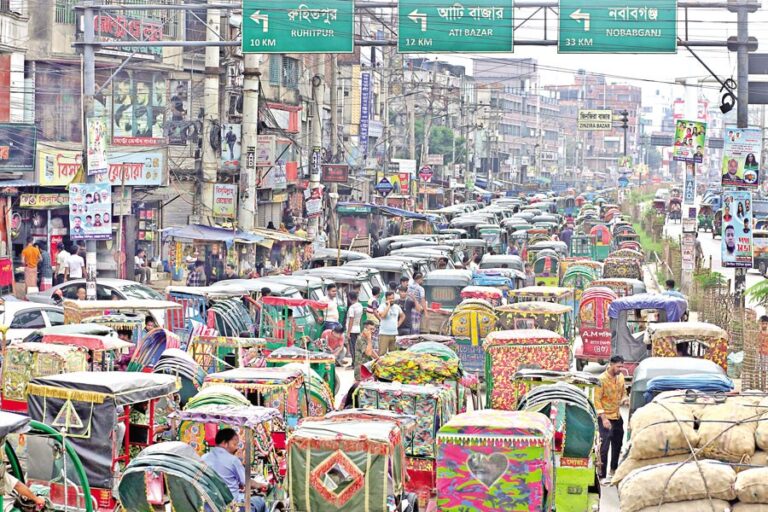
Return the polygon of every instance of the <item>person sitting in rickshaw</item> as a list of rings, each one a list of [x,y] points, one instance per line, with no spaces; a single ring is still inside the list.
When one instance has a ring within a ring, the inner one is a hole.
[[[235,430],[230,428],[223,428],[216,433],[215,440],[216,446],[211,448],[202,458],[209,468],[219,475],[238,502],[245,503],[244,489],[246,485],[245,476],[245,468],[241,460],[235,454],[237,453],[240,439]],[[266,506],[264,499],[258,496],[246,497],[250,503],[250,512],[266,512]],[[257,489],[267,490],[268,486],[267,482],[252,479],[251,484]]]
[[[285,339],[287,343],[287,346],[293,346],[295,343],[295,333],[299,330],[293,316],[293,311],[291,308],[287,308],[286,319],[281,318],[275,322],[274,338],[281,340]]]

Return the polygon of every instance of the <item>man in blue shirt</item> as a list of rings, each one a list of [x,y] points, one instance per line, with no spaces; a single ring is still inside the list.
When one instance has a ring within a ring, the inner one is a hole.
[[[238,448],[239,438],[236,431],[230,428],[225,428],[218,431],[215,438],[216,446],[202,457],[203,461],[220,476],[238,502],[245,503],[245,498],[243,492],[246,483],[245,478],[245,467],[239,458],[235,456]],[[265,512],[266,506],[262,498],[254,496],[250,498],[251,512]],[[265,487],[265,483],[252,481],[252,486],[257,487]]]

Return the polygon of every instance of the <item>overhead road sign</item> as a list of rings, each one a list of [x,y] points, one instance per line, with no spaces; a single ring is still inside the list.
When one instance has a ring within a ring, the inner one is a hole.
[[[334,0],[271,0],[267,2],[260,0],[243,0],[242,49],[244,53],[352,53],[354,49],[354,2]]]
[[[513,0],[473,0],[465,2],[454,0],[432,0],[428,3],[421,0],[399,0],[398,5],[399,30],[398,37],[398,51],[402,53],[508,53],[513,51]]]
[[[591,110],[579,109],[578,114],[577,126],[579,131],[608,131],[612,130],[612,112],[610,109],[600,110]]]
[[[586,4],[583,0],[560,0],[558,52],[566,53],[675,53],[677,48],[676,24],[677,20],[677,9],[676,0],[595,0]]]

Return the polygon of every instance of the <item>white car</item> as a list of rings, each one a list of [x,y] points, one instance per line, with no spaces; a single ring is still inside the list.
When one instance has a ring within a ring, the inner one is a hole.
[[[62,306],[47,305],[26,301],[6,300],[0,307],[0,325],[8,328],[6,335],[6,342],[10,344],[21,341],[34,331],[44,328],[64,324],[64,315]]]

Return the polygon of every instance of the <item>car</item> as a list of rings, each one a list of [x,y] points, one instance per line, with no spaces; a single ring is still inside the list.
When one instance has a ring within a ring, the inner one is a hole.
[[[35,331],[45,328],[64,324],[64,317],[63,308],[59,306],[41,304],[27,301],[7,300],[0,305],[0,325],[8,329],[6,336],[6,340],[9,344],[21,341]]]
[[[165,296],[159,292],[142,284],[133,281],[113,278],[99,278],[97,282],[97,300],[113,300],[113,293],[121,300],[135,299],[142,300],[148,299],[157,300],[165,300]],[[64,299],[77,300],[77,288],[85,287],[85,279],[74,279],[53,287],[49,290],[27,294],[27,299],[32,302],[40,304],[56,305],[53,294],[57,290],[61,290]],[[164,326],[165,312],[152,310],[152,314],[160,327]]]

